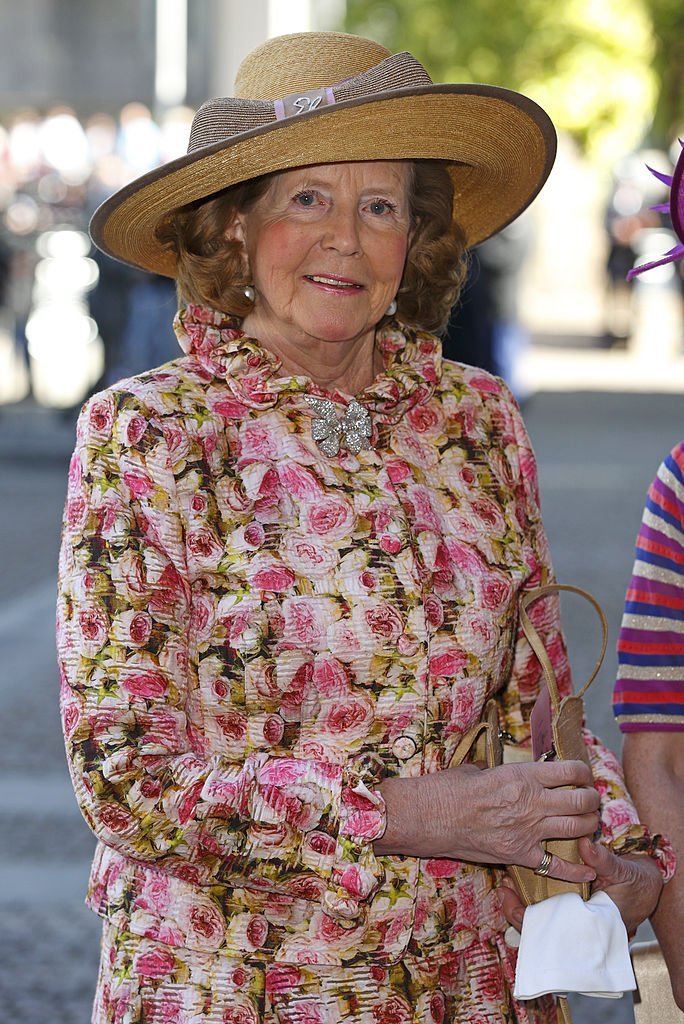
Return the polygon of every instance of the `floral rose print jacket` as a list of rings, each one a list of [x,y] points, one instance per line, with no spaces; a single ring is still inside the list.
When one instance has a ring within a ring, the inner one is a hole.
[[[498,698],[502,725],[518,742],[527,742],[529,712],[540,685],[540,668],[517,628],[518,593],[552,573],[539,513],[534,459],[517,408],[502,384],[484,372],[441,360],[438,340],[394,323],[378,332],[386,370],[358,399],[372,416],[374,448],[328,458],[312,439],[309,394],[330,398],[343,415],[349,396],[324,393],[303,377],[281,377],[273,357],[219,313],[191,306],[176,321],[184,357],[93,397],[81,416],[70,472],[61,552],[58,627],[64,729],[73,782],[83,814],[99,840],[89,888],[88,904],[119,927],[173,945],[295,962],[340,964],[371,956],[382,961],[458,950],[503,930],[495,869],[454,861],[375,856],[372,842],[384,829],[384,804],[373,788],[382,778],[440,771],[491,695]],[[636,820],[613,756],[589,736],[606,842],[626,834]],[[536,604],[534,614],[564,691],[571,685],[556,603]]]

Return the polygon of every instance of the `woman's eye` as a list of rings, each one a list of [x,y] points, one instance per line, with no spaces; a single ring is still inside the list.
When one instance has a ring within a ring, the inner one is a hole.
[[[369,204],[370,212],[376,215],[381,215],[390,212],[394,209],[393,205],[386,200],[376,199]]]
[[[305,207],[311,207],[315,205],[316,199],[314,193],[310,191],[303,191],[294,196],[294,200],[296,204]]]

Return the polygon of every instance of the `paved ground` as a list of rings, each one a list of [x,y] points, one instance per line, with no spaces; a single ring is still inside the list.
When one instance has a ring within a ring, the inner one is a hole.
[[[87,1024],[96,968],[99,922],[83,908],[82,899],[93,843],[71,796],[57,717],[57,680],[53,650],[54,570],[67,461],[72,442],[72,425],[68,418],[26,407],[0,410],[0,818],[0,1021],[10,1024]],[[684,434],[681,397],[676,394],[543,393],[537,394],[525,408],[526,419],[538,453],[544,514],[560,579],[588,587],[602,600],[611,625],[610,654],[589,699],[592,724],[613,746],[620,743],[609,711],[616,634],[644,493],[662,455]],[[595,633],[590,614],[578,605],[568,603],[566,624],[579,678],[592,660]],[[579,999],[575,1008],[575,1024],[631,1024],[631,1002]]]
[[[0,578],[0,756],[0,1020],[9,1024],[87,1024],[98,959],[99,922],[83,905],[83,892],[93,841],[74,802],[67,773],[57,711],[57,679],[53,649],[54,569],[71,427],[47,416],[0,409],[0,563],[3,568]],[[34,456],[25,465],[13,460],[23,439]]]

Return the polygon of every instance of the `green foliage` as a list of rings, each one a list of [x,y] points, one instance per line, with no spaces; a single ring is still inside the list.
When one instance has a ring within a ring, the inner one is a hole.
[[[436,81],[486,82],[517,89],[531,95],[547,109],[560,129],[570,133],[591,156],[613,162],[616,155],[638,145],[648,130],[655,101],[657,82],[652,63],[659,47],[644,0],[565,0],[561,5],[544,0],[517,0],[513,5],[496,0],[347,0],[346,30],[373,37],[394,51],[408,49],[427,66]],[[660,6],[663,22],[679,24],[678,40],[682,45],[683,0],[650,0],[651,6]],[[679,60],[679,71],[684,74],[684,60]]]
[[[684,136],[684,3],[680,0],[645,0],[653,28],[655,47],[653,66],[659,81],[658,100],[653,121],[652,140],[655,144],[667,144],[675,135]]]

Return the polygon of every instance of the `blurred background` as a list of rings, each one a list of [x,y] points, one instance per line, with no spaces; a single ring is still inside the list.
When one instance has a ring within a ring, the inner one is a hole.
[[[395,50],[408,49],[426,65],[436,81],[482,81],[522,90],[547,108],[559,130],[559,157],[547,185],[531,209],[508,229],[473,252],[470,278],[443,340],[446,355],[491,369],[508,379],[520,402],[538,455],[544,515],[559,578],[588,588],[603,602],[610,625],[609,655],[588,699],[591,725],[617,750],[621,742],[610,711],[614,648],[644,494],[661,458],[684,436],[681,395],[684,390],[684,282],[680,268],[668,266],[626,285],[627,269],[671,248],[675,241],[668,217],[650,209],[667,198],[667,189],[645,167],[670,174],[684,135],[684,7],[679,0],[518,0],[514,6],[486,0],[206,0],[30,0],[0,4],[0,982],[0,1020],[87,1023],[97,963],[99,922],[81,905],[93,843],[71,796],[57,714],[58,683],[53,638],[55,571],[66,472],[79,405],[96,389],[177,356],[171,324],[176,301],[171,281],[127,268],[94,251],[87,236],[87,222],[100,201],[132,178],[185,151],[193,111],[207,96],[231,93],[235,69],[244,55],[267,36],[309,29],[337,29],[369,35]],[[589,673],[598,641],[590,613],[570,602],[563,612],[577,678]],[[615,1001],[579,999],[575,1021],[632,1022],[631,998]]]

